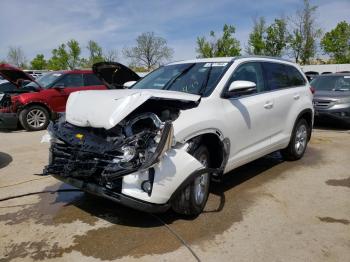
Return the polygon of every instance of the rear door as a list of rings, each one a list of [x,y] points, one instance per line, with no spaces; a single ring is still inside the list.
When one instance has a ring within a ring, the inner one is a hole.
[[[84,89],[83,76],[81,73],[68,73],[58,80],[50,90],[51,91],[50,104],[55,112],[64,112],[65,110],[66,103],[70,93]]]
[[[271,142],[272,146],[277,146],[289,142],[290,134],[290,122],[294,122],[296,116],[300,110],[299,105],[300,99],[305,88],[306,81],[299,71],[294,66],[282,63],[274,62],[263,62],[264,73],[267,87],[270,92],[270,94],[274,101],[274,106],[271,116],[273,120],[271,136]]]

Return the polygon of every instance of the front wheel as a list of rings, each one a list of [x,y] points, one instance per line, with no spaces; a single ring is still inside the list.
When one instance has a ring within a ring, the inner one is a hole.
[[[298,120],[298,121],[294,127],[289,144],[285,149],[281,150],[282,155],[285,160],[292,161],[300,159],[304,155],[307,145],[309,138],[310,128],[306,120],[302,118]]]
[[[36,131],[46,129],[49,123],[49,112],[43,106],[37,105],[34,105],[26,107],[20,112],[19,117],[20,122],[24,129],[28,131]]]
[[[172,202],[172,209],[179,214],[183,214],[191,216],[196,216],[200,214],[203,210],[206,204],[208,197],[209,193],[210,175],[209,173],[205,173],[195,177],[185,188],[177,194]],[[206,167],[208,167],[210,163],[209,153],[208,149],[204,146],[200,146],[194,151],[193,156]]]

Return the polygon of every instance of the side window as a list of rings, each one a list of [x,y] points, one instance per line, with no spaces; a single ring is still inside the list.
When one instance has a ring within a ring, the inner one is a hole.
[[[83,81],[82,74],[67,74],[56,83],[56,85],[62,85],[65,87],[79,87],[83,86]]]
[[[249,62],[241,65],[235,70],[231,77],[229,81],[229,85],[234,81],[242,80],[249,81],[256,83],[257,88],[257,92],[262,92],[266,90],[264,85],[264,81],[263,76],[261,65],[259,62]]]
[[[92,74],[84,74],[84,86],[90,86],[103,85],[103,83],[99,80],[97,76],[91,73]]]
[[[291,66],[285,65],[288,74],[289,82],[289,86],[302,86],[306,84],[306,82],[304,78],[301,74],[295,67]]]
[[[287,72],[284,65],[279,63],[276,63],[264,62],[263,65],[267,86],[268,90],[275,90],[285,88],[289,86],[289,80]]]

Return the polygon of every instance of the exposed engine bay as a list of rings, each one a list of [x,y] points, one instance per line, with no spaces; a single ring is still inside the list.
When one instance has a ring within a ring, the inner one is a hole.
[[[101,128],[83,128],[74,126],[62,120],[54,124],[50,124],[48,130],[52,136],[51,147],[52,158],[46,169],[48,173],[74,177],[98,179],[99,184],[108,183],[122,176],[136,171],[140,169],[146,169],[158,161],[162,156],[173,144],[173,127],[169,117],[172,115],[168,110],[164,110],[161,113],[162,120],[157,114],[150,112],[133,114],[125,119],[112,129],[108,130]]]

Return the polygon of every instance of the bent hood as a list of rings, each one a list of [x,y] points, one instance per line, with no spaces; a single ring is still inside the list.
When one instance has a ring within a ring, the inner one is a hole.
[[[33,81],[35,82],[34,78],[20,69],[15,67],[8,64],[0,64],[0,75],[5,79],[12,83],[18,88],[22,87],[19,84],[19,80],[26,81]]]
[[[98,62],[100,63],[95,63],[92,67],[92,69],[95,75],[107,86],[112,89],[122,89],[125,82],[132,81],[137,81],[141,78],[134,71],[127,67],[119,63],[115,62]]]
[[[88,91],[81,91],[72,93],[69,97],[66,107],[66,120],[73,125],[84,127],[90,127],[110,129],[116,125],[136,109],[150,99],[157,100],[167,100],[171,106],[180,109],[189,109],[197,106],[200,100],[200,96],[181,92],[162,90],[155,90],[149,89],[145,90],[137,89],[126,89],[124,90]]]

